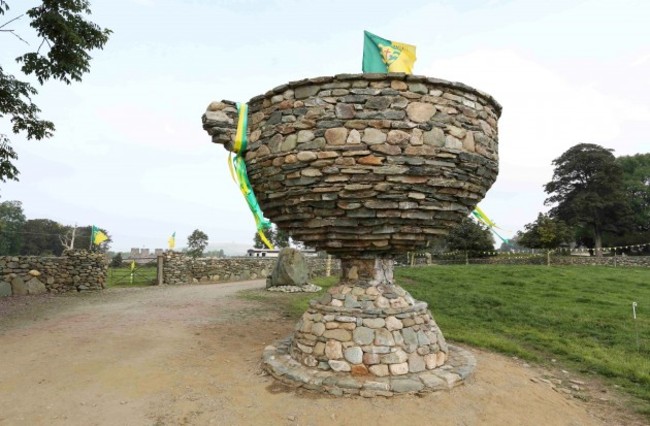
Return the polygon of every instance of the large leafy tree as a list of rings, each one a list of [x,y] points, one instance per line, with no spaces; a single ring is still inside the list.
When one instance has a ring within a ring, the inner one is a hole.
[[[527,248],[541,248],[547,250],[547,264],[550,265],[550,253],[552,249],[558,248],[563,244],[569,244],[574,238],[573,230],[563,221],[549,216],[549,215],[540,213],[536,221],[525,225],[525,232],[519,231],[517,234],[517,242]]]
[[[111,31],[100,27],[85,18],[91,13],[89,0],[43,0],[41,5],[27,10],[24,14],[9,18],[4,22],[0,21],[0,36],[15,36],[18,43],[26,41],[11,28],[11,24],[26,15],[39,40],[37,50],[28,52],[15,59],[21,65],[21,70],[26,76],[33,75],[41,85],[51,79],[63,81],[68,84],[74,81],[81,81],[83,75],[89,71],[91,58],[89,52],[94,49],[102,49],[107,41]],[[0,119],[7,117],[11,124],[13,133],[25,133],[27,138],[39,140],[53,136],[54,124],[39,117],[40,108],[32,102],[32,97],[38,94],[36,88],[29,83],[4,72],[0,63]],[[18,171],[14,164],[17,156],[7,135],[0,134],[0,181],[17,180]],[[10,8],[7,1],[0,0],[0,16],[8,15]]]
[[[622,156],[617,158],[617,162],[620,166],[623,172],[623,180],[624,190],[633,211],[634,232],[646,232],[650,231],[650,153],[638,154],[631,156]]]
[[[19,254],[28,255],[49,255],[60,256],[65,248],[61,242],[61,237],[65,231],[65,227],[55,221],[47,219],[31,219],[26,221],[23,227],[23,243]]]
[[[0,255],[17,255],[19,253],[23,238],[23,229],[26,219],[23,210],[21,201],[5,201],[0,204]]]
[[[195,257],[201,257],[204,251],[208,244],[208,236],[202,230],[197,229],[192,232],[188,238],[188,248],[187,252],[190,256]]]
[[[573,231],[564,221],[553,218],[546,214],[539,213],[537,220],[524,226],[525,231],[519,231],[517,234],[517,240],[520,245],[531,248],[541,248],[549,250],[557,248],[564,244],[570,243],[573,239]]]
[[[483,225],[478,223],[467,217],[462,221],[460,225],[453,229],[446,237],[446,243],[449,250],[461,250],[467,252],[472,252],[489,251],[494,250],[494,241],[489,229]]]
[[[615,160],[612,150],[593,144],[578,144],[568,150],[551,163],[555,166],[552,180],[544,186],[545,190],[550,196],[545,200],[545,204],[554,206],[550,211],[551,217],[563,220],[568,224],[583,227],[589,230],[593,236],[596,256],[602,255],[602,238],[604,232],[620,233],[629,227],[631,211],[625,196],[622,170]]]

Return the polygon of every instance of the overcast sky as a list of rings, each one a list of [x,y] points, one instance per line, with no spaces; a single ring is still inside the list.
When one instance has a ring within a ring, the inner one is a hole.
[[[185,246],[188,235],[197,227],[207,233],[212,247],[249,246],[255,232],[254,220],[228,171],[226,150],[212,143],[201,127],[201,115],[212,100],[245,101],[283,83],[307,77],[361,72],[363,29],[394,41],[416,45],[418,58],[413,73],[462,82],[491,94],[504,106],[499,126],[500,174],[480,206],[510,236],[545,210],[543,185],[552,178],[552,160],[577,143],[595,143],[615,150],[616,156],[650,151],[650,0],[575,1],[387,1],[151,0],[94,0],[92,21],[114,31],[103,51],[94,51],[91,71],[82,82],[68,86],[51,81],[41,88],[34,100],[42,109],[41,117],[55,122],[56,132],[52,139],[35,143],[15,134],[10,136],[19,157],[20,181],[1,185],[1,200],[21,200],[28,219],[49,218],[64,224],[94,224],[108,230],[113,239],[112,249],[126,251],[133,247],[164,248],[170,233],[176,232],[178,246]],[[13,59],[29,47],[6,33],[0,36],[1,63],[6,72],[19,74]],[[24,19],[11,26],[35,47],[39,43]],[[2,22],[23,12],[31,2],[13,0]],[[0,122],[0,132],[7,133],[7,121]]]

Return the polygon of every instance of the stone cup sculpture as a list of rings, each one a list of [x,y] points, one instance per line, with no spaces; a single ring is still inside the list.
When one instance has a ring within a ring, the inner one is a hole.
[[[293,238],[341,259],[341,281],[318,299],[312,301],[290,337],[266,348],[263,357],[265,369],[283,382],[333,394],[387,395],[451,388],[470,376],[476,364],[471,353],[446,343],[425,302],[417,301],[393,281],[393,257],[400,253],[425,249],[431,239],[443,237],[469,214],[493,183],[498,173],[497,122],[502,108],[491,96],[463,84],[428,77],[389,73],[385,74],[350,74],[306,79],[282,85],[249,100],[249,143],[245,158],[249,178],[263,213]],[[212,102],[203,116],[203,127],[212,137],[212,141],[232,150],[237,121],[237,107],[232,101]]]

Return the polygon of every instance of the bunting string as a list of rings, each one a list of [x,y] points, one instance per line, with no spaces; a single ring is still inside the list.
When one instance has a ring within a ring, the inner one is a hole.
[[[551,253],[588,253],[594,251],[596,248],[577,247],[575,248],[558,248],[550,250],[540,249],[513,249],[506,251],[499,251],[495,250],[487,251],[480,251],[468,250],[475,254],[488,255],[494,256],[499,255],[505,256],[526,255],[534,256],[546,254],[548,250]],[[602,252],[612,252],[624,250],[640,251],[646,248],[650,248],[650,243],[643,243],[641,244],[635,244],[605,247],[600,248]],[[432,256],[445,256],[464,255],[465,251],[463,250],[456,250],[452,251],[436,253],[431,253]],[[415,253],[416,257],[423,257],[427,255],[424,253]]]

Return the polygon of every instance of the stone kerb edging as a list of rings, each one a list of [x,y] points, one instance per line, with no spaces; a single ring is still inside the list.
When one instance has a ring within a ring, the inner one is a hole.
[[[364,397],[389,396],[404,394],[423,393],[444,390],[449,390],[465,382],[471,378],[476,366],[476,359],[471,353],[457,346],[449,345],[449,356],[447,362],[441,367],[420,372],[388,377],[377,377],[369,375],[355,377],[349,374],[318,370],[306,367],[293,359],[289,354],[292,343],[291,338],[287,338],[265,348],[262,358],[264,369],[275,378],[288,385],[318,392],[326,392],[335,396],[348,395],[359,395]]]
[[[65,251],[61,257],[17,256],[0,256],[0,296],[16,296],[40,294],[45,292],[54,293],[62,293],[76,291],[100,290],[105,287],[107,264],[104,253],[93,253],[83,250]]]

